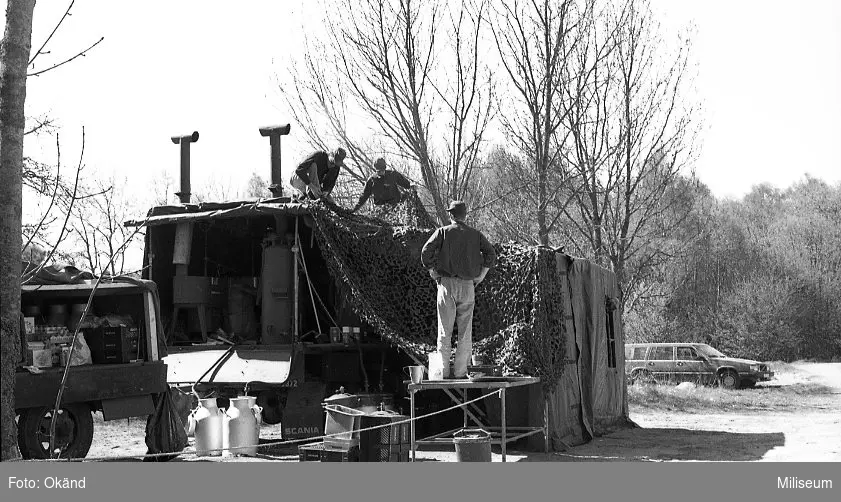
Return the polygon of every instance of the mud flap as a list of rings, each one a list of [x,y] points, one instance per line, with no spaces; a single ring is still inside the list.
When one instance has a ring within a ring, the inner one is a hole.
[[[319,436],[324,432],[325,416],[321,403],[325,396],[326,384],[319,382],[306,382],[290,389],[288,399],[282,415],[282,439],[300,439]]]

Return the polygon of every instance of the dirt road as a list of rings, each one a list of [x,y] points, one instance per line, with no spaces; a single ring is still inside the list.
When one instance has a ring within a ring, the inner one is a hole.
[[[714,413],[690,413],[670,411],[655,411],[631,408],[630,417],[640,428],[617,431],[566,452],[548,455],[529,455],[523,460],[532,461],[557,460],[568,461],[841,461],[841,363],[796,363],[795,367],[814,383],[826,387],[813,396],[804,397],[802,408],[789,411],[769,410],[765,411]],[[798,380],[784,375],[776,381],[769,382],[768,386],[782,388]]]
[[[507,461],[531,461],[574,462],[613,461],[841,461],[841,363],[795,363],[796,375],[783,375],[764,386],[781,389],[806,379],[815,384],[816,390],[798,400],[798,406],[788,409],[759,409],[755,411],[691,413],[631,406],[630,417],[639,427],[615,431],[565,452],[545,453],[523,452],[509,449]],[[105,424],[98,422],[93,445],[88,458],[145,453],[143,421],[136,420],[128,424],[124,421]],[[452,462],[456,460],[453,449],[439,451],[418,451],[418,460]],[[274,453],[284,461],[297,461],[297,454],[292,450]],[[264,426],[260,436],[264,439],[275,436],[277,427]],[[187,461],[200,460],[191,455],[184,455],[178,460]],[[500,461],[499,449],[495,448],[492,460]],[[236,461],[267,461],[263,459],[237,459]]]

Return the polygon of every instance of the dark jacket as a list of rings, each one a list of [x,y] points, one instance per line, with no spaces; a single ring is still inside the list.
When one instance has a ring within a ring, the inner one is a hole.
[[[329,157],[327,153],[323,151],[319,151],[312,154],[299,164],[295,171],[298,177],[309,185],[313,180],[310,179],[310,172],[312,164],[315,163],[317,167],[318,183],[322,191],[329,192],[334,188],[337,180],[340,168],[336,165],[329,162]]]
[[[444,277],[457,277],[462,279],[471,280],[477,278],[481,273],[482,267],[492,268],[496,261],[496,253],[493,247],[482,233],[462,222],[456,222],[436,230],[423,247],[421,255],[423,266],[428,269],[433,269]]]
[[[383,174],[377,173],[368,178],[363,192],[357,204],[357,208],[361,206],[373,195],[375,205],[379,205],[399,202],[401,198],[401,193],[398,186],[407,189],[411,188],[411,184],[407,178],[398,172],[390,170],[386,170]]]

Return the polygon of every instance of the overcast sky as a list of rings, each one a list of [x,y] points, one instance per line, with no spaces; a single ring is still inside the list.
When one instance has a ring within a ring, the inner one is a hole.
[[[141,2],[77,0],[73,14],[50,43],[52,54],[38,57],[35,70],[51,65],[105,36],[105,40],[85,57],[29,81],[27,101],[29,114],[48,113],[60,121],[63,161],[77,157],[81,125],[87,129],[86,163],[101,173],[126,175],[138,191],[145,189],[152,178],[165,170],[178,179],[178,147],[170,142],[169,136],[199,130],[201,138],[192,148],[193,187],[199,186],[211,177],[242,186],[253,171],[269,177],[269,141],[258,134],[258,127],[291,121],[276,90],[274,75],[285,70],[289,55],[301,52],[302,28],[318,30],[321,11],[317,2],[255,0],[239,3],[204,0],[148,0]],[[796,2],[745,0],[652,0],[668,30],[695,22],[695,55],[698,65],[697,90],[704,100],[706,128],[702,134],[703,150],[695,172],[719,196],[740,197],[757,183],[768,182],[783,189],[807,173],[834,183],[841,179],[841,2],[834,0],[807,0]],[[65,9],[65,1],[38,1],[35,12],[33,49],[39,47]],[[293,126],[292,135],[282,138],[284,179],[307,147]],[[54,160],[54,145],[28,146],[41,148],[41,160]]]

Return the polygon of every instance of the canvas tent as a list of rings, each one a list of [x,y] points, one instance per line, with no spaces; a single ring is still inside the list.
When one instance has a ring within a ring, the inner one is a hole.
[[[566,330],[573,335],[567,337],[568,370],[549,394],[552,441],[569,444],[578,444],[600,433],[607,427],[624,423],[628,417],[624,368],[624,341],[620,311],[616,308],[615,299],[619,296],[615,274],[589,261],[567,257],[558,261],[558,275],[567,277],[568,291],[564,299],[569,314],[565,322]]]

